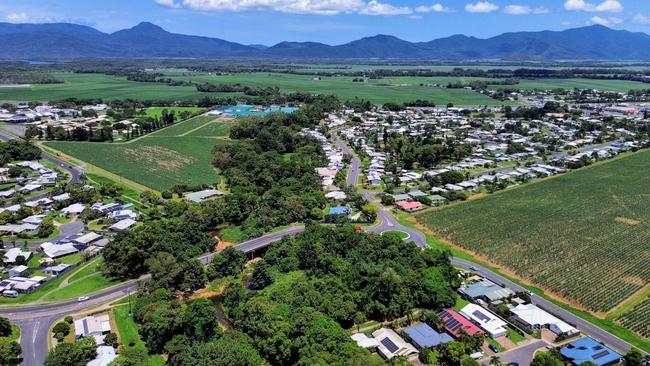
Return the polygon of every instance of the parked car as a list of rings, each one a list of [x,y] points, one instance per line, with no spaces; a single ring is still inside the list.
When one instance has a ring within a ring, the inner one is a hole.
[[[491,344],[487,347],[495,353],[499,353],[499,349],[495,345]]]

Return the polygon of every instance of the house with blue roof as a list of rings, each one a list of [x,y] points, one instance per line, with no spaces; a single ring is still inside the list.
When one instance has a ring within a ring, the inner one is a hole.
[[[411,339],[412,343],[419,349],[423,349],[432,348],[453,341],[452,337],[446,333],[438,333],[427,324],[425,323],[421,323],[405,328],[404,331]]]
[[[336,207],[331,207],[329,210],[329,215],[334,216],[350,216],[352,213],[352,209],[348,206],[338,206]]]
[[[599,366],[607,366],[617,364],[621,361],[622,356],[606,346],[589,337],[585,337],[572,342],[560,349],[561,355],[575,365],[579,365],[589,361]]]

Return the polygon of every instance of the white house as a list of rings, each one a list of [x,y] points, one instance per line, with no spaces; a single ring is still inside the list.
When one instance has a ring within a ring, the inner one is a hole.
[[[513,314],[513,319],[529,329],[532,330],[547,328],[557,335],[566,335],[570,336],[580,333],[577,329],[533,304],[521,304],[509,309]]]
[[[389,360],[395,357],[408,356],[419,353],[414,346],[407,342],[394,331],[388,328],[380,328],[372,333],[374,338],[379,344],[377,349],[383,357]]]
[[[18,248],[14,248],[10,249],[5,252],[3,261],[6,263],[15,263],[18,256],[20,256],[24,257],[26,261],[32,256],[32,252],[30,251],[23,251],[22,249]]]
[[[475,304],[470,303],[464,307],[459,312],[460,314],[480,327],[485,331],[493,338],[496,338],[507,335],[506,325],[508,324],[489,311]]]
[[[64,256],[70,254],[78,252],[78,249],[74,247],[71,243],[59,244],[54,244],[50,242],[46,242],[40,245],[40,246],[44,253],[50,258],[56,258]]]

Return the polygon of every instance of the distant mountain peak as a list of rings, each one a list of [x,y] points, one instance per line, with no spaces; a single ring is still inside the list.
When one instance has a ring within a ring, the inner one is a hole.
[[[150,33],[170,33],[158,25],[157,25],[150,22],[142,22],[129,29],[126,30],[130,31],[143,32]]]

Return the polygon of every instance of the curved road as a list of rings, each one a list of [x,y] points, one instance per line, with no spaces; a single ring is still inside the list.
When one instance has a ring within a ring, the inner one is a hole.
[[[30,306],[9,306],[0,308],[0,315],[9,318],[20,326],[22,332],[23,366],[41,366],[48,351],[48,331],[54,322],[64,316],[99,306],[126,295],[137,287],[136,281],[130,281],[91,295],[89,300],[80,303],[75,300]],[[531,295],[532,300],[541,307],[559,316],[585,333],[622,352],[627,352],[631,347],[628,343],[554,304],[536,295]],[[403,231],[410,235],[409,240],[424,248],[428,247],[425,236],[422,232],[400,225],[389,209],[383,208],[378,213],[379,224],[365,230],[369,232],[379,233],[389,230]],[[287,235],[294,235],[304,231],[304,226],[296,226],[237,244],[236,248],[247,253],[254,252],[265,247]],[[527,290],[503,276],[493,272],[486,268],[464,259],[452,258],[451,262],[455,265],[471,269],[494,282],[504,285],[518,292]],[[348,172],[347,183],[352,186],[356,186],[357,179],[361,172],[361,163],[357,155],[336,135],[335,140],[343,152],[353,156]],[[79,181],[79,176],[83,173],[74,168],[66,165],[57,159],[44,154],[44,158],[63,167],[70,172],[74,180]],[[362,191],[367,201],[374,201],[376,192]],[[208,264],[214,254],[208,254],[199,258],[203,264]],[[0,139],[5,140],[6,135],[0,133]],[[147,280],[146,276],[141,280]]]

